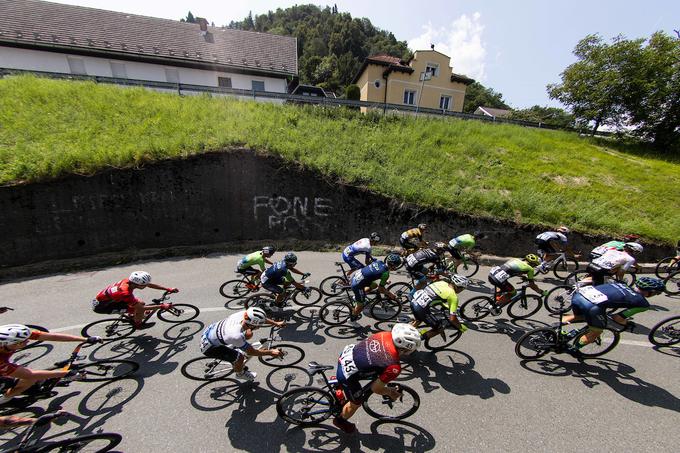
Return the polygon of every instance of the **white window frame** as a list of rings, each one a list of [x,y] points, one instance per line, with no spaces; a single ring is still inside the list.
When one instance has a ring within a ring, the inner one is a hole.
[[[87,71],[85,65],[85,60],[81,58],[72,57],[68,56],[67,60],[69,68],[71,74],[78,75],[87,75]]]
[[[415,105],[415,101],[417,98],[417,91],[413,90],[405,89],[404,92],[403,99],[403,103],[406,105]]]
[[[439,76],[440,68],[438,63],[427,62],[426,66],[425,73],[429,73],[428,72],[432,74],[432,77],[437,77]]]
[[[441,94],[440,99],[439,108],[442,110],[452,110],[452,106],[453,102],[452,96],[442,95]]]

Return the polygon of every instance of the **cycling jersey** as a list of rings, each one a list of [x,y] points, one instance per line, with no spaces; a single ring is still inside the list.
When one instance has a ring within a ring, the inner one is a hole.
[[[415,238],[422,239],[422,230],[419,228],[413,228],[406,231],[401,234],[401,239],[408,239]]]
[[[9,376],[22,366],[12,363],[10,360],[12,356],[17,350],[10,352],[0,352],[0,376],[5,377]],[[38,335],[35,331],[31,330],[31,334],[28,338],[32,340],[38,339]]]
[[[609,250],[615,250],[622,251],[625,243],[621,241],[610,241],[593,249],[590,253],[591,259],[594,259],[601,256]]]
[[[344,249],[343,254],[351,257],[357,254],[364,254],[368,256],[371,256],[372,249],[371,244],[369,238],[363,238],[359,240],[348,246]]]
[[[625,272],[635,265],[635,259],[628,254],[628,253],[616,250],[608,250],[601,256],[592,261],[592,265],[604,270],[610,270],[621,269]]]
[[[244,350],[248,349],[250,346],[245,337],[245,333],[243,329],[243,321],[246,310],[241,310],[220,321],[214,323],[207,327],[204,331],[201,338],[201,351],[204,352],[211,347],[228,346]]]
[[[380,280],[379,285],[384,287],[389,277],[389,270],[383,261],[377,260],[353,274],[351,282],[351,287],[355,296],[355,300],[359,303],[363,303],[365,296],[365,288],[375,281]]]
[[[338,360],[337,377],[340,383],[351,378],[360,379],[375,379],[376,377],[386,384],[398,376],[401,370],[399,354],[392,338],[391,332],[379,332],[356,344],[345,347]]]
[[[238,262],[237,269],[239,271],[241,271],[256,265],[259,266],[260,270],[263,271],[265,270],[265,265],[264,256],[262,251],[258,251],[250,254],[244,257]]]
[[[261,278],[262,284],[266,283],[272,285],[278,285],[287,282],[292,281],[292,277],[289,270],[287,268],[286,262],[282,260],[275,263],[263,272]]]
[[[470,234],[465,234],[454,238],[449,241],[449,246],[450,248],[459,250],[464,249],[472,249],[475,245],[475,238]]]
[[[428,263],[435,263],[441,266],[441,260],[439,255],[432,249],[421,249],[411,254],[406,257],[406,264],[408,269],[414,269]]]
[[[447,282],[441,281],[437,281],[430,284],[423,289],[415,292],[413,296],[412,303],[418,306],[429,309],[429,308],[438,304],[448,306],[450,315],[456,313],[458,305],[458,297],[456,292],[450,286]]]
[[[595,286],[589,286],[581,288],[572,298],[572,308],[576,316],[584,315],[588,325],[598,328],[604,328],[606,324],[606,310],[611,308],[615,309],[622,308],[626,308],[621,315],[627,318],[637,313],[645,311],[649,309],[649,302],[639,293],[624,284],[618,283],[612,283]]]
[[[533,267],[526,262],[520,259],[511,259],[499,267],[497,266],[490,270],[490,275],[494,275],[497,280],[504,281],[511,277],[519,276],[525,274],[528,280],[533,280],[535,275],[535,271]],[[502,274],[498,269],[503,270]]]
[[[547,231],[549,232],[544,232],[538,235],[535,240],[538,240],[547,242],[554,241],[558,241],[563,244],[565,244],[568,242],[567,238],[564,234],[557,232]]]
[[[130,307],[142,302],[133,296],[133,289],[130,288],[128,279],[124,279],[111,285],[110,285],[96,295],[96,300],[104,303],[111,302],[124,302]]]

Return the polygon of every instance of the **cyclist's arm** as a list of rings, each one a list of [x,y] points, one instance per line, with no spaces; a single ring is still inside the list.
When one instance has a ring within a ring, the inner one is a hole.
[[[273,326],[274,326],[281,328],[286,326],[285,321],[277,321],[267,318],[266,320],[266,324]]]
[[[295,268],[288,268],[288,271],[287,278],[290,278],[292,281],[292,275],[291,277],[290,272],[292,272],[299,275],[305,275],[303,274],[305,273],[301,272]]]
[[[83,342],[87,341],[87,338],[81,336],[77,336],[65,334],[44,332],[35,330],[33,330],[30,339],[34,339],[42,341],[68,342]]]
[[[147,287],[164,291],[168,291],[169,292],[176,288],[170,288],[166,287],[151,283],[150,283],[146,285],[148,286]]]
[[[35,423],[36,419],[24,417],[16,416],[0,416],[0,428],[7,428],[15,426],[25,425],[29,425]]]
[[[276,356],[280,354],[279,350],[277,349],[256,349],[251,346],[253,345],[247,345],[249,346],[245,349],[245,353],[249,356]]]
[[[263,257],[263,261],[267,264],[271,265],[274,263],[268,259]],[[265,267],[263,266],[261,266],[261,270],[265,271]]]
[[[9,374],[10,377],[18,379],[22,379],[43,380],[54,378],[60,378],[66,375],[69,371],[59,370],[31,370],[25,367],[20,366],[15,370]]]

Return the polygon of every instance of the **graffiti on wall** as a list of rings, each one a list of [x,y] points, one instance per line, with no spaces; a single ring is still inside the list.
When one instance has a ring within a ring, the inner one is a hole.
[[[329,216],[333,212],[332,199],[318,197],[254,196],[253,201],[253,209],[255,220],[266,218],[269,230],[293,231],[298,230],[306,231],[313,227],[322,229],[322,219]]]

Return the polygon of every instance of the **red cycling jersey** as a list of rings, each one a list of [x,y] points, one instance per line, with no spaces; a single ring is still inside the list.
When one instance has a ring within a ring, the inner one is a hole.
[[[11,357],[16,351],[10,352],[0,352],[0,376],[4,377],[9,376],[17,370],[21,366],[10,362]],[[37,339],[38,336],[35,331],[31,331],[31,336],[30,334],[29,339]]]
[[[125,302],[130,307],[142,302],[133,296],[133,290],[129,287],[129,283],[128,279],[124,279],[109,286],[96,295],[96,299],[101,302]]]

